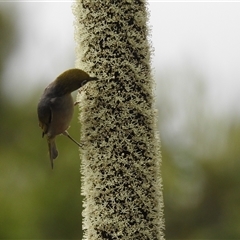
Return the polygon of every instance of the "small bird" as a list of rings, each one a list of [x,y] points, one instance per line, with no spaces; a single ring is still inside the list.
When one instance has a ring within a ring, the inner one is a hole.
[[[74,112],[74,104],[71,92],[75,91],[83,86],[88,82],[98,80],[96,77],[90,77],[87,73],[82,70],[78,69],[69,69],[60,75],[51,83],[46,87],[42,96],[41,97],[37,108],[39,124],[43,131],[42,133],[42,137],[47,136],[48,147],[51,165],[53,170],[53,160],[57,158],[58,154],[55,142],[55,137],[60,134],[65,135],[80,147],[82,146],[70,136],[67,131]]]

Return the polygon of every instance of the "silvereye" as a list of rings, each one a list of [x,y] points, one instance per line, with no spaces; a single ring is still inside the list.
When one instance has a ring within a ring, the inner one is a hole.
[[[62,134],[68,137],[79,146],[81,145],[73,139],[68,133],[67,130],[73,115],[74,109],[74,103],[72,97],[70,93],[84,86],[87,82],[97,80],[97,77],[90,77],[87,73],[82,70],[78,69],[69,69],[60,75],[51,83],[47,86],[38,104],[37,110],[38,114],[39,124],[43,131],[42,133],[42,137],[47,136],[48,147],[51,164],[52,169],[53,167],[53,160],[57,158],[58,154],[55,142],[55,137],[60,134]]]

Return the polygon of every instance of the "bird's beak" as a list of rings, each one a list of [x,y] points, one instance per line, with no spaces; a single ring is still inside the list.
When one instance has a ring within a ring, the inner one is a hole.
[[[96,77],[91,77],[90,76],[89,81],[94,81],[99,79]]]

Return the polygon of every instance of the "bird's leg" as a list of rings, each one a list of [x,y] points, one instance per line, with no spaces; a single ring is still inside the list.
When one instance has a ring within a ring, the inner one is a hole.
[[[70,139],[81,148],[82,146],[82,145],[72,138],[67,131],[65,131],[62,133],[65,137],[66,136]]]
[[[85,86],[81,87],[79,90],[78,88],[78,92],[80,95],[82,91],[85,91],[86,87]],[[74,101],[74,106],[75,106],[80,103],[80,101],[76,101],[75,103]]]
[[[75,106],[80,103],[80,101],[76,101],[75,103],[74,101],[74,106]]]

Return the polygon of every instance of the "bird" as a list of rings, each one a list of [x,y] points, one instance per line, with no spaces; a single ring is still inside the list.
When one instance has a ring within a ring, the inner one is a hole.
[[[71,137],[67,131],[73,115],[74,109],[74,104],[73,99],[71,93],[76,90],[80,88],[89,82],[98,80],[98,77],[90,77],[88,73],[80,69],[74,68],[65,71],[61,74],[52,82],[46,87],[38,103],[37,110],[38,116],[39,126],[42,130],[42,138],[46,135],[51,166],[53,170],[53,160],[57,158],[58,152],[55,141],[56,136],[62,134],[70,139],[80,147],[82,146]]]

